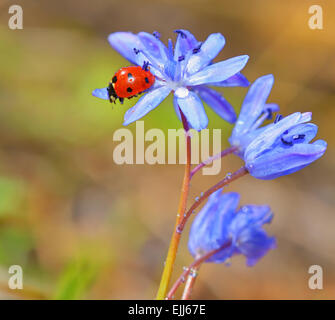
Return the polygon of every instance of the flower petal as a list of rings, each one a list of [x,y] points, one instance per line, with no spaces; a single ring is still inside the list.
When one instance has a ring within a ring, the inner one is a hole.
[[[273,85],[274,79],[273,75],[267,75],[259,78],[251,85],[245,98],[242,105],[239,117],[233,130],[232,135],[234,137],[240,136],[247,133],[251,128],[261,114],[264,110],[264,105],[271,91]]]
[[[197,41],[193,34],[186,30],[180,29],[174,31],[178,33],[178,35],[174,52],[174,59],[173,59],[176,63],[175,69],[175,73],[173,79],[174,81],[178,82],[182,80],[188,60],[192,54],[193,49],[198,47],[202,42]]]
[[[249,144],[245,151],[244,156],[245,161],[251,161],[255,159],[258,155],[262,154],[265,150],[270,149],[274,143],[275,143],[279,136],[292,127],[306,120],[308,121],[306,117],[302,117],[302,115],[299,111],[284,118],[280,121],[273,125],[270,125]]]
[[[272,112],[278,112],[280,108],[278,104],[272,103],[267,103],[266,105],[265,103],[264,110],[270,110]]]
[[[171,91],[171,89],[165,86],[153,90],[149,92],[139,99],[135,106],[127,111],[124,117],[124,121],[123,125],[127,125],[141,118],[156,107],[168,96]]]
[[[267,152],[257,158],[253,161],[246,163],[246,167],[251,175],[257,178],[267,180],[272,179],[298,171],[321,157],[327,149],[327,143],[321,139],[311,144],[306,143],[296,144],[288,148],[282,148],[278,147],[269,152]]]
[[[174,94],[173,102],[174,108],[176,113],[179,120],[182,121],[180,112],[179,107],[177,102],[177,98]]]
[[[195,90],[206,103],[222,118],[230,123],[234,123],[236,120],[236,115],[234,110],[230,103],[218,92],[212,89],[205,86],[200,86],[195,88]]]
[[[262,127],[251,131],[247,133],[240,136],[230,136],[228,140],[232,147],[233,146],[239,148],[235,151],[235,155],[236,154],[243,159],[244,159],[244,153],[248,145],[260,134],[266,129],[269,125],[268,126]]]
[[[97,88],[99,89],[95,89],[92,93],[92,95],[101,99],[108,100],[109,100],[108,89],[106,88]]]
[[[258,260],[264,256],[270,249],[274,249],[276,246],[276,241],[274,237],[269,237],[265,231],[259,228],[245,228],[239,236],[237,248],[238,252],[246,256],[247,260],[247,266],[252,266],[256,264]]]
[[[208,227],[211,226],[212,222],[215,221],[215,215],[211,212],[218,212],[218,208],[222,194],[222,188],[211,194],[208,200],[197,215],[192,224],[190,232],[190,240],[193,244],[195,243],[199,243],[199,238],[198,236],[200,232],[202,235],[209,234]]]
[[[261,227],[263,224],[271,222],[273,215],[269,206],[265,205],[246,205],[241,208],[237,213],[229,228],[232,234],[234,234],[238,237],[239,232],[246,227]]]
[[[199,97],[193,91],[189,91],[187,96],[181,97],[176,96],[176,102],[182,111],[191,127],[194,129],[199,131],[206,128],[208,123],[208,119],[206,114],[202,103]]]
[[[159,78],[160,79],[164,79],[164,76],[162,72],[159,67],[159,66],[156,65],[155,61],[149,60],[148,56],[147,56],[141,51],[137,51],[137,52],[135,55],[135,59],[134,63],[137,65],[142,67],[144,64],[145,63],[149,62],[149,65],[150,71],[154,76]]]
[[[322,139],[316,141],[312,144],[317,145],[326,149],[327,147],[327,142],[323,140],[320,140]]]
[[[177,32],[178,34],[175,46],[174,55],[174,60],[177,61],[179,60],[179,57],[184,56],[191,50],[192,50],[198,46],[200,42],[197,41],[193,34],[188,31],[183,29],[178,29],[180,30],[175,30],[176,34]]]
[[[225,39],[221,33],[217,33],[209,35],[209,36],[202,45],[199,52],[192,54],[189,59],[186,67],[186,71],[189,75],[197,72],[203,68],[203,67],[208,66],[211,62],[218,54],[221,51],[225,44]]]
[[[308,122],[311,121],[312,117],[312,112],[304,112],[306,113],[302,113],[301,118],[299,122],[302,123]]]
[[[318,126],[314,124],[310,123],[306,123],[308,124],[300,124],[288,130],[287,134],[284,134],[283,137],[285,140],[290,141],[295,138],[294,137],[294,136],[301,135],[305,136],[303,137],[305,138],[301,139],[301,143],[309,143],[316,135],[318,130]],[[299,140],[298,142],[295,143],[299,143]]]
[[[190,251],[193,256],[195,256],[201,252],[204,253],[216,249],[224,244],[228,239],[228,227],[235,215],[235,211],[238,205],[239,199],[239,194],[233,192],[231,193],[222,194],[222,189],[220,189],[213,194],[212,194],[205,205],[197,215],[193,222],[191,227],[188,245]],[[223,262],[227,257],[229,251],[223,250],[210,257],[206,262]]]
[[[206,67],[200,71],[188,77],[185,81],[186,85],[199,85],[208,83],[208,84],[222,81],[227,79],[235,74],[244,68],[249,58],[246,54],[238,57],[230,58],[230,59],[213,64]]]
[[[149,62],[150,62],[158,66],[159,68],[164,69],[165,64],[168,59],[168,51],[166,47],[162,42],[162,41],[158,39],[153,35],[149,33],[145,32],[141,32],[137,35],[142,44],[142,50],[147,57],[149,58]]]
[[[123,56],[133,64],[137,64],[137,59],[136,55],[134,51],[134,48],[140,50],[142,49],[142,45],[140,40],[139,40],[138,36],[130,32],[116,32],[114,33],[113,33],[108,36],[108,40],[111,46]]]
[[[222,82],[211,83],[211,85],[216,86],[229,87],[240,86],[245,87],[249,86],[250,83],[249,82],[247,79],[242,73],[239,72],[225,80],[221,81]]]

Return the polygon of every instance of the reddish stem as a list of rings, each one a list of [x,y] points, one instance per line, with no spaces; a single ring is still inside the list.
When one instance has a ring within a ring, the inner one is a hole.
[[[229,240],[217,249],[212,250],[196,259],[188,266],[190,267],[185,268],[182,274],[181,275],[174,284],[168,294],[166,298],[168,300],[172,299],[176,291],[179,287],[181,284],[185,282],[185,278],[190,274],[191,270],[199,267],[199,266],[213,255],[222,250],[223,250],[231,245],[231,240]]]
[[[248,172],[246,168],[245,167],[241,167],[240,169],[228,176],[227,176],[222,180],[212,187],[207,190],[190,208],[183,216],[178,226],[177,225],[176,233],[181,233],[183,230],[188,219],[194,210],[206,199],[213,193],[224,186],[241,177],[247,174]]]
[[[198,273],[200,266],[192,268],[187,278],[187,279],[184,290],[181,300],[189,300],[195,283]]]
[[[232,153],[237,150],[237,147],[233,146],[232,146],[211,157],[199,164],[193,168],[190,175],[191,177],[192,178],[195,173],[205,166],[208,165],[214,161]]]

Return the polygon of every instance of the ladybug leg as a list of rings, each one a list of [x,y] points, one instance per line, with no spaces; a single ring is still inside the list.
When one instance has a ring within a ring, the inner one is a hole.
[[[119,98],[119,99],[121,103],[122,105],[124,101],[124,98]]]
[[[111,95],[109,100],[111,104],[112,103],[116,104],[116,99],[112,96]]]

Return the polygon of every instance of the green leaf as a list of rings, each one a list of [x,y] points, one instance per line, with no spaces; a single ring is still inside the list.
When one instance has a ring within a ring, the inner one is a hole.
[[[60,300],[77,300],[83,298],[90,288],[97,276],[100,266],[97,262],[90,260],[85,257],[81,257],[70,262],[61,275],[59,281],[56,292],[53,299]]]

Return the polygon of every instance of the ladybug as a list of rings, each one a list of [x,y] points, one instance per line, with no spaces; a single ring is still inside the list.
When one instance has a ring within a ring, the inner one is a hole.
[[[125,98],[129,99],[136,96],[144,91],[148,89],[154,84],[155,80],[154,75],[150,72],[150,68],[148,66],[149,62],[145,62],[143,67],[137,66],[131,66],[122,68],[117,71],[109,83],[108,89],[108,93],[109,99],[111,103],[115,103],[118,98],[122,104]]]

